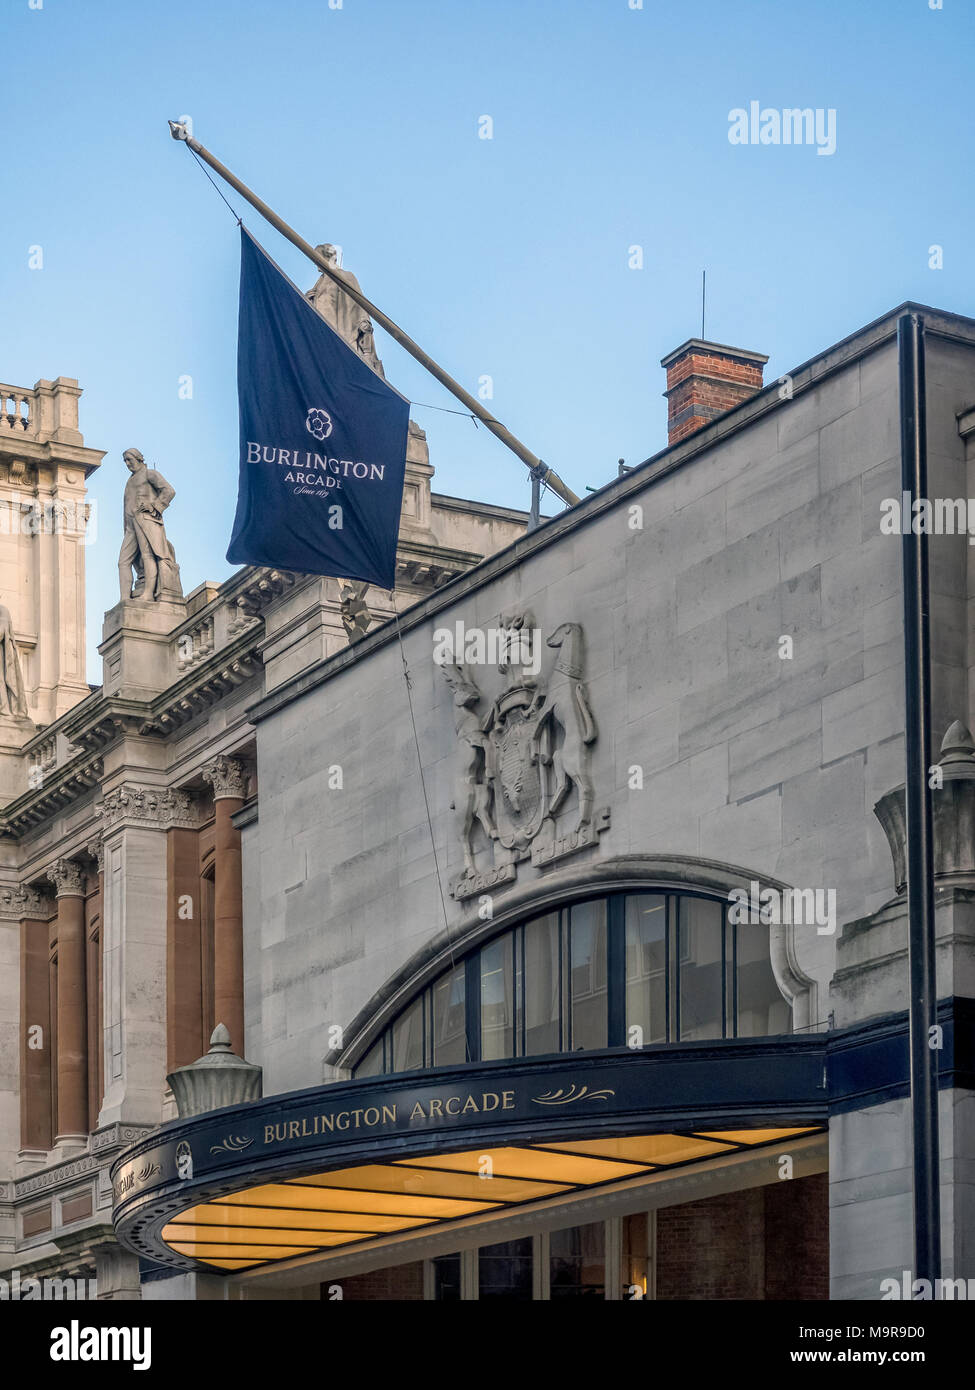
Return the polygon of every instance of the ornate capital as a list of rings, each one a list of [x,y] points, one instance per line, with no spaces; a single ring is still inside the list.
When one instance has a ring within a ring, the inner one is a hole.
[[[62,857],[54,862],[47,872],[47,876],[55,886],[56,896],[84,896],[86,889],[84,868],[80,862],[72,858]]]
[[[100,836],[87,843],[86,848],[89,855],[95,860],[96,866],[96,871],[100,876],[104,871],[104,862],[105,856],[103,839]]]
[[[247,767],[238,759],[221,755],[206,763],[201,770],[202,778],[212,785],[214,800],[228,798],[245,799],[247,784]]]
[[[103,835],[120,825],[130,824],[162,829],[173,827],[195,828],[198,823],[196,803],[190,793],[174,788],[163,788],[126,783],[106,795],[97,811],[101,818]]]
[[[53,905],[49,897],[30,887],[19,885],[5,885],[0,888],[0,919],[13,920],[20,920],[36,918],[44,920],[51,915]]]

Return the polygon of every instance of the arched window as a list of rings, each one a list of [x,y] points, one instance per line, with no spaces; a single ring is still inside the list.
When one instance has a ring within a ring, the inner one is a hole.
[[[727,899],[686,892],[654,891],[593,896],[531,918],[482,943],[422,989],[383,1030],[353,1068],[357,1077],[469,1062],[517,1058],[572,1051],[791,1033],[791,1007],[780,991],[771,966],[769,927],[729,922]]]

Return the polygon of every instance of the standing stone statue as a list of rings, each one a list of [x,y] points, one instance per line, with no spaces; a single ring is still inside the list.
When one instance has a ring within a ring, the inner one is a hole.
[[[11,615],[6,606],[0,604],[0,675],[0,716],[27,718],[27,705],[18,652],[14,637]]]
[[[384,371],[375,349],[372,323],[367,313],[324,273],[308,295],[315,308],[347,344],[361,356],[384,379]],[[336,247],[330,244],[323,244],[315,248],[329,263],[332,270],[342,281],[361,293],[359,284],[354,274],[338,266]]]
[[[140,451],[131,447],[124,452],[123,459],[131,475],[125,486],[123,502],[124,537],[119,556],[119,575],[122,600],[135,599],[179,601],[183,598],[180,576],[174,550],[166,535],[162,514],[175,495],[175,491],[159,471],[148,468]],[[132,580],[133,568],[136,576],[134,586]]]

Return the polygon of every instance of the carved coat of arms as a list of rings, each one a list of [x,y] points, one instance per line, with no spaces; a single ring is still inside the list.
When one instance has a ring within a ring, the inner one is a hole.
[[[590,749],[598,734],[583,676],[583,633],[579,623],[563,623],[547,638],[546,646],[556,651],[549,677],[541,677],[541,662],[532,657],[532,642],[540,639],[529,612],[502,614],[498,667],[505,685],[486,711],[478,712],[483,699],[470,665],[459,662],[443,664],[444,675],[454,694],[455,725],[460,750],[453,803],[464,851],[465,873],[451,885],[452,896],[461,899],[515,879],[518,862],[529,858],[540,866],[593,845],[609,823],[608,807],[594,814],[594,795],[590,772]],[[568,801],[566,825],[558,819]]]

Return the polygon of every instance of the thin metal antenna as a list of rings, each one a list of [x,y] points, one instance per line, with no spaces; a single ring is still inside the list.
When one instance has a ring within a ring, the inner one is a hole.
[[[706,293],[706,270],[702,270],[702,319],[701,338],[705,341],[705,315]]]

